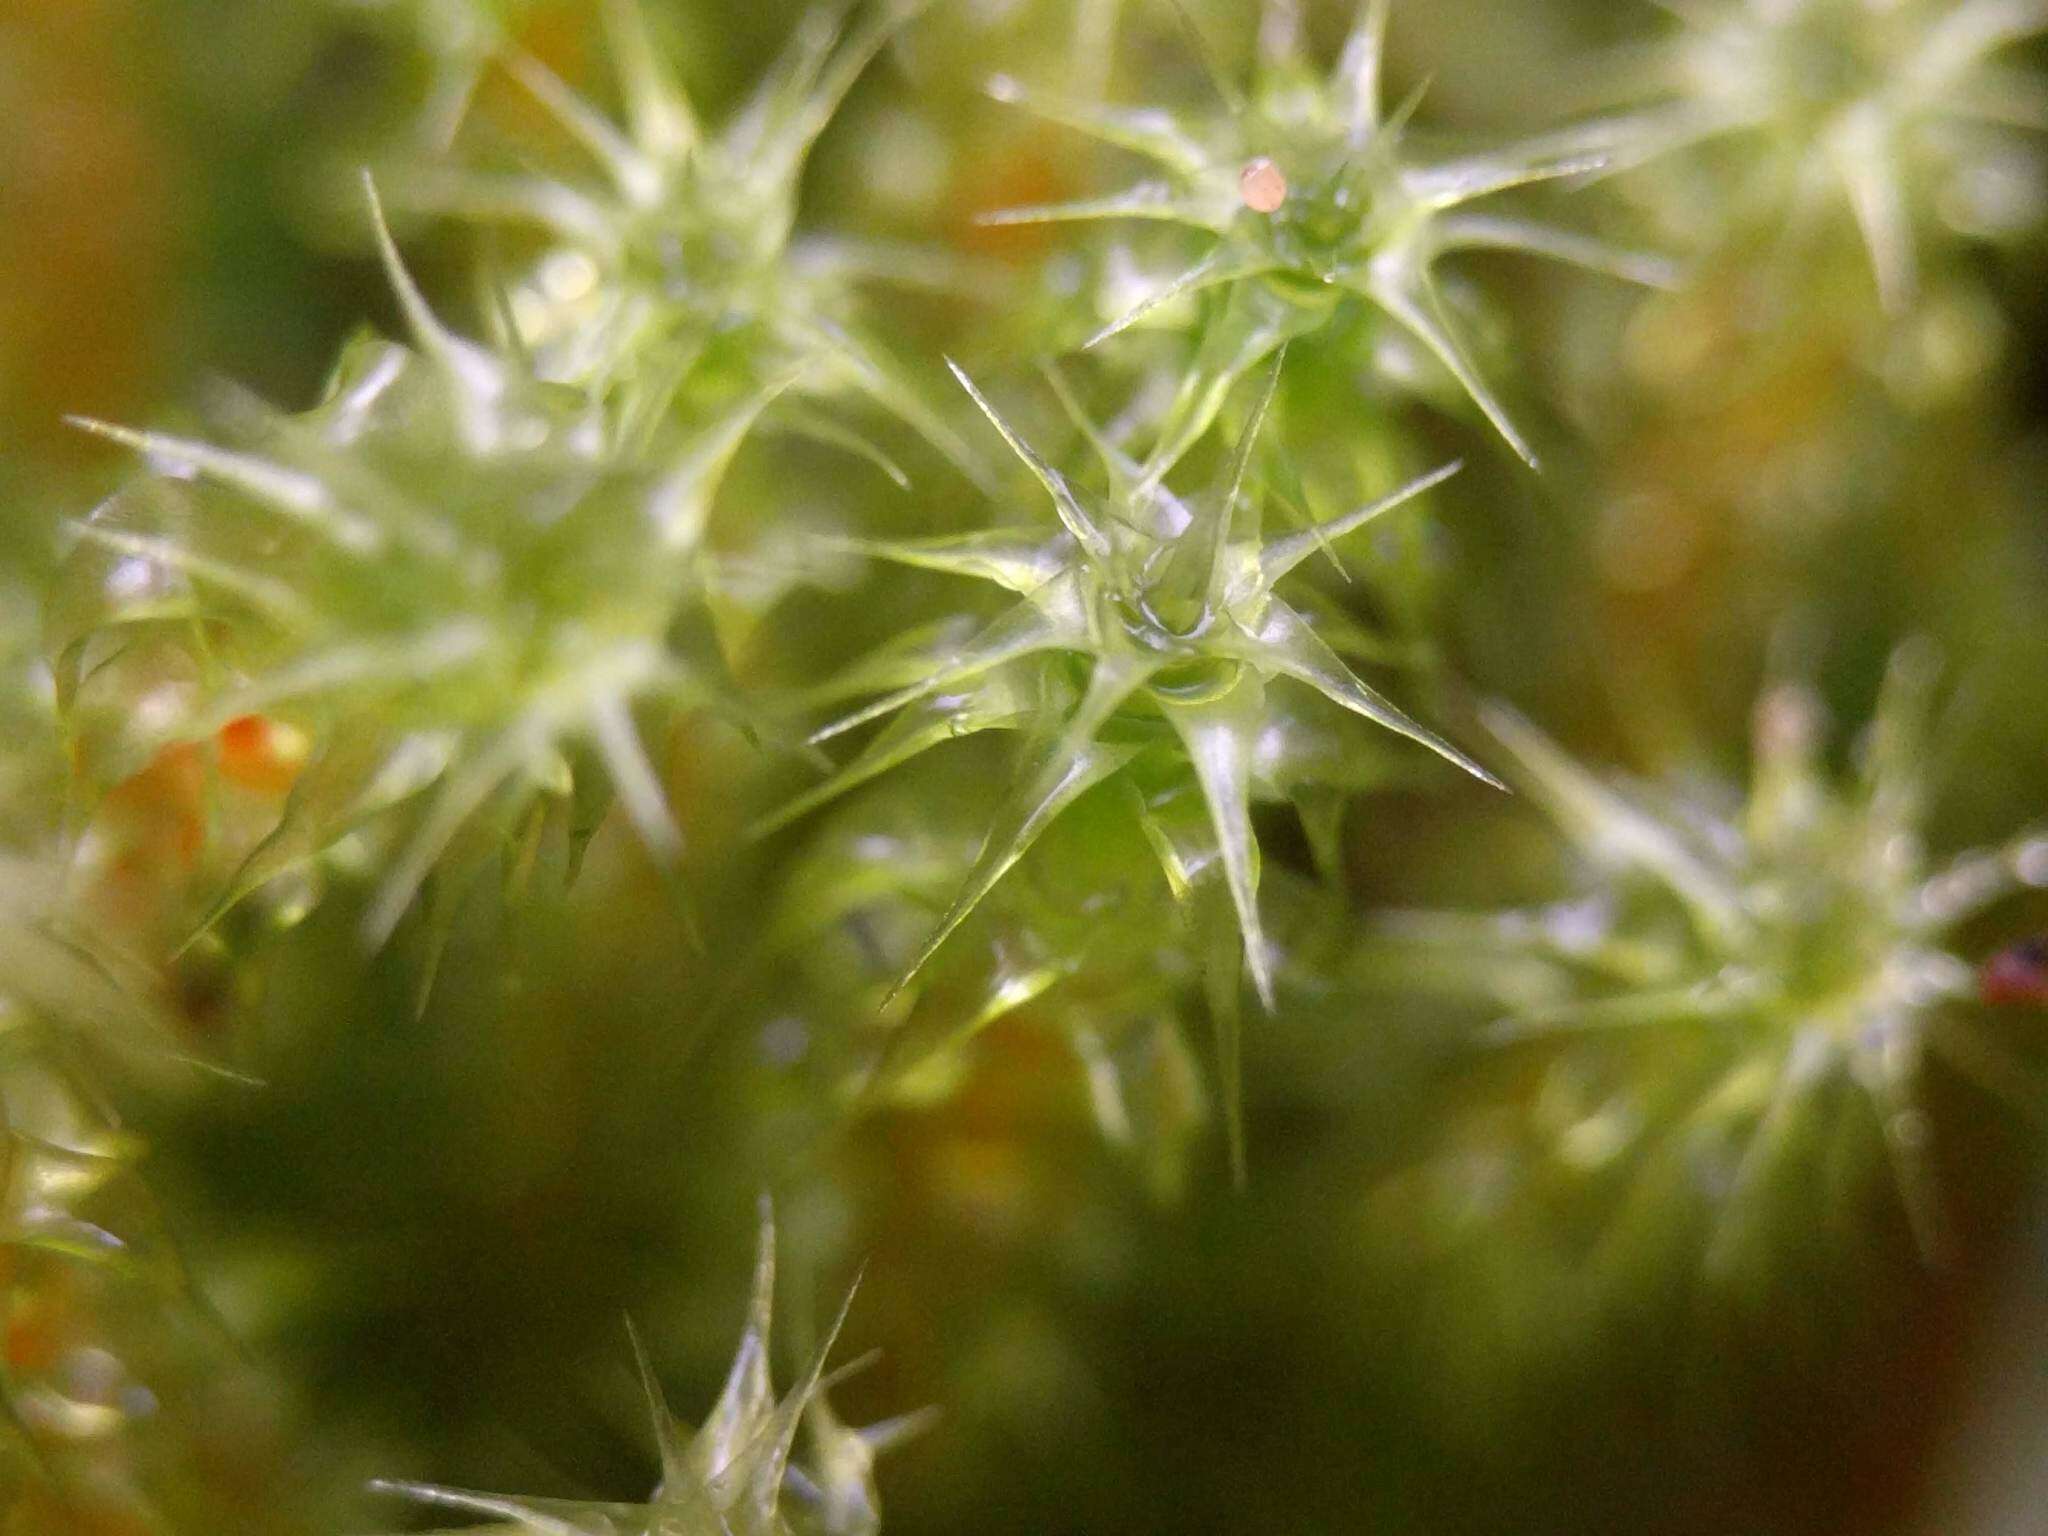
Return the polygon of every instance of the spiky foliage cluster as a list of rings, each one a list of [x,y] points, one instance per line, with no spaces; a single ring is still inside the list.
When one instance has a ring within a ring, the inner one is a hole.
[[[588,168],[559,175],[531,169],[533,148],[483,145],[450,164],[406,165],[397,172],[400,193],[422,207],[541,238],[541,252],[509,285],[502,317],[543,378],[590,388],[605,398],[627,434],[651,433],[672,413],[694,420],[793,389],[798,395],[865,394],[966,464],[956,437],[885,352],[861,335],[855,280],[876,276],[914,283],[945,265],[922,253],[797,236],[799,182],[813,146],[868,63],[918,6],[892,0],[849,29],[824,9],[814,12],[747,102],[716,128],[700,121],[637,0],[612,0],[602,8],[625,119],[616,123],[537,60],[517,51],[501,55],[506,70],[546,112]],[[793,425],[857,447],[863,441],[844,426],[798,414]]]
[[[1450,154],[1427,146],[1421,96],[1385,101],[1388,0],[1361,0],[1332,69],[1316,67],[1294,3],[1265,4],[1245,88],[1193,46],[1215,105],[1134,107],[997,80],[993,92],[1155,168],[1127,191],[1067,203],[1064,161],[1042,204],[995,213],[992,223],[1137,226],[1176,273],[1111,312],[1060,251],[962,323],[868,294],[870,277],[952,285],[960,252],[822,238],[809,219],[807,164],[849,92],[921,6],[808,16],[758,88],[714,127],[690,103],[653,7],[613,0],[586,7],[611,69],[589,94],[523,51],[516,4],[374,5],[424,42],[443,119],[376,168],[404,210],[479,248],[484,343],[449,329],[371,220],[408,339],[350,341],[317,405],[294,413],[230,398],[208,437],[92,427],[145,457],[146,471],[80,521],[45,616],[52,685],[10,674],[0,720],[42,723],[53,701],[68,737],[73,804],[25,817],[38,850],[60,823],[71,891],[15,910],[28,878],[0,863],[0,1255],[10,1302],[28,1268],[104,1262],[128,1241],[95,1213],[130,1171],[92,1063],[117,1046],[149,1058],[222,1016],[289,1076],[307,1066],[290,1015],[349,1023],[349,1107],[397,1080],[395,1115],[433,1116],[404,1074],[431,1053],[437,1082],[504,1066],[487,1116],[521,1144],[464,1189],[519,1253],[442,1252],[463,1296],[563,1275],[564,1230],[644,1259],[639,1200],[558,1225],[560,1203],[640,1162],[650,1123],[692,1151],[712,1144],[727,1088],[774,1178],[808,1179],[862,1133],[957,1109],[996,1037],[1045,1025],[1074,1099],[1162,1201],[1185,1197],[1207,1140],[1251,1181],[1239,1041],[1247,990],[1294,1053],[1300,1099],[1360,1084],[1380,1017],[1356,999],[1393,944],[1485,1010],[1540,1088],[1460,1207],[1489,1215],[1501,1190],[1598,1182],[1627,1213],[1693,1213],[1717,1263],[1776,1242],[1764,1211],[1849,1212],[1880,1146],[1922,1245],[1942,1246],[1930,1063],[2028,1100],[2039,1092],[1972,1012],[1976,915],[2048,877],[2041,836],[1934,867],[1921,846],[1929,666],[1906,650],[1849,776],[1837,779],[1806,692],[1767,694],[1748,794],[1615,787],[1504,707],[1487,715],[1500,755],[1584,868],[1581,892],[1533,911],[1361,914],[1360,892],[1421,844],[1349,813],[1390,787],[1453,819],[1463,774],[1503,787],[1457,745],[1459,688],[1414,553],[1472,480],[1529,502],[1556,488],[1491,382],[1484,289],[1452,289],[1449,258],[1491,250],[1657,285],[1678,274],[1526,203],[1593,180],[1682,193],[1697,166],[1730,233],[1701,242],[1755,278],[1755,228],[1845,198],[1889,303],[1911,291],[1917,227],[1990,186],[1975,128],[2024,118],[2032,96],[1997,61],[2043,23],[2023,0],[1691,4],[1622,117]],[[642,1351],[661,1480],[641,1502],[509,1497],[412,1482],[382,1485],[426,1506],[556,1536],[869,1536],[879,1527],[873,1460],[908,1424],[850,1430],[825,1401],[836,1322],[785,1394],[770,1378],[775,1232],[764,1218],[750,1314],[721,1398],[694,1433],[676,1423]],[[910,495],[883,500],[755,442],[764,423],[871,457]],[[142,1398],[16,1389],[16,1418],[99,1436]],[[1481,609],[1529,574],[1488,528],[1459,550],[1457,600]],[[838,404],[850,395],[953,461],[916,485]],[[1547,686],[1543,625],[1486,611],[1495,667]],[[948,326],[962,395],[929,400],[892,359]],[[1484,428],[1376,411],[1372,373],[1483,418]],[[557,900],[609,821],[681,879],[649,887],[636,846]],[[1085,341],[1086,377],[1040,365],[1068,424],[1033,409],[1029,348]],[[463,896],[496,869],[515,921],[455,927]],[[1418,446],[1425,429],[1499,456],[1491,481]],[[978,410],[1015,459],[999,482],[961,433]],[[328,1293],[304,1284],[269,1313],[309,1329]],[[417,1136],[419,1178],[474,1129]],[[660,1043],[623,1067],[606,1053],[653,1019]],[[1081,1231],[1089,1283],[1126,1262]],[[352,989],[324,1014],[298,970]],[[290,1236],[250,1244],[296,1281]],[[273,915],[309,922],[226,921],[260,891]],[[427,956],[384,943],[417,913]],[[370,1025],[390,994],[411,1007],[400,1030]],[[1089,36],[1109,35],[1112,6],[1085,0]],[[704,885],[702,914],[656,899]],[[1299,1021],[1342,1013],[1334,1044]]]
[[[202,737],[252,717],[283,723],[318,745],[282,818],[224,896],[231,901],[408,812],[366,921],[372,939],[387,937],[431,873],[467,838],[479,852],[538,836],[550,814],[583,837],[615,793],[654,853],[673,856],[680,841],[633,717],[638,706],[704,704],[717,694],[715,673],[671,643],[670,631],[694,601],[706,489],[746,418],[684,444],[662,462],[620,454],[596,404],[442,328],[391,255],[390,273],[412,321],[418,350],[368,337],[350,345],[320,406],[294,417],[252,407],[237,447],[101,427],[161,467],[77,525],[76,602],[58,615],[59,689],[75,717],[104,685],[120,686],[135,650],[169,639],[192,663],[185,682],[120,693],[111,707],[140,741],[112,754],[118,773],[164,742]]]
[[[2007,62],[2011,49],[2048,29],[2048,8],[2027,0],[1689,0],[1664,5],[1672,14],[1670,37],[1617,63],[1611,105],[1647,103],[1639,113],[1599,124],[1589,138],[1628,158],[1677,153],[1696,162],[1641,179],[1645,195],[1668,199],[1673,229],[1696,241],[1708,230],[1725,239],[1774,230],[1783,280],[1822,230],[1845,214],[1855,222],[1882,303],[1895,312],[1910,306],[1918,284],[1918,247],[1932,229],[1966,237],[2006,237],[2039,215],[2038,150],[2025,132],[2048,126],[2039,79]]]
[[[1534,452],[1481,372],[1435,269],[1440,258],[1464,250],[1505,250],[1561,260],[1646,283],[1667,281],[1666,264],[1606,246],[1592,237],[1481,203],[1522,186],[1586,175],[1607,163],[1601,154],[1573,153],[1540,143],[1450,158],[1427,159],[1410,149],[1405,131],[1416,101],[1389,113],[1382,94],[1384,40],[1392,0],[1366,0],[1331,74],[1320,77],[1304,50],[1297,7],[1284,1],[1268,8],[1251,87],[1244,92],[1219,74],[1211,76],[1222,107],[1202,118],[1158,108],[1113,107],[1041,94],[999,76],[994,92],[1155,163],[1163,174],[1101,199],[995,214],[997,222],[1092,219],[1159,219],[1212,235],[1199,259],[1096,335],[1096,345],[1183,295],[1220,294],[1194,327],[1200,343],[1159,426],[1147,468],[1162,473],[1208,429],[1231,386],[1288,341],[1321,330],[1345,301],[1367,304],[1445,370],[1510,446],[1533,465]]]
[[[778,1396],[772,1382],[771,1324],[776,1286],[775,1225],[765,1204],[750,1303],[742,1338],[721,1394],[703,1423],[692,1430],[676,1419],[637,1333],[632,1340],[659,1456],[660,1482],[644,1502],[592,1501],[501,1496],[422,1484],[385,1483],[378,1486],[422,1503],[508,1522],[507,1528],[559,1536],[874,1536],[882,1523],[872,1468],[878,1455],[926,1426],[923,1411],[856,1430],[839,1419],[826,1397],[835,1377],[824,1366],[854,1298],[850,1294],[789,1392]]]
[[[618,0],[601,8],[623,110],[617,122],[516,48],[501,61],[597,174],[507,167],[481,130],[446,162],[402,169],[409,201],[539,231],[542,249],[504,297],[499,351],[456,338],[436,321],[384,242],[417,351],[361,343],[315,411],[288,419],[253,410],[242,448],[127,434],[174,472],[116,499],[87,522],[83,616],[59,626],[60,692],[77,719],[95,686],[133,666],[137,638],[183,646],[188,675],[151,693],[116,692],[117,723],[148,733],[112,758],[127,771],[157,745],[260,717],[314,744],[290,805],[223,894],[228,902],[391,821],[368,933],[385,937],[437,870],[455,888],[508,838],[531,846],[551,823],[586,837],[613,793],[653,851],[672,857],[682,840],[632,716],[636,706],[711,702],[714,670],[672,640],[701,583],[707,510],[737,443],[780,395],[855,380],[967,462],[951,430],[852,338],[848,266],[807,259],[796,239],[799,173],[834,109],[909,11],[885,6],[848,33],[815,16],[752,98],[715,133],[700,123],[638,6]],[[1384,771],[1315,719],[1314,697],[1489,776],[1350,670],[1345,618],[1292,574],[1315,555],[1446,477],[1443,469],[1339,518],[1266,539],[1261,504],[1307,500],[1283,450],[1256,457],[1281,362],[1258,390],[1213,488],[1199,496],[1169,487],[1238,382],[1356,299],[1434,355],[1524,459],[1529,448],[1478,375],[1432,272],[1439,255],[1469,247],[1519,250],[1648,280],[1667,274],[1576,232],[1475,203],[1523,186],[1605,169],[1619,153],[1559,150],[1559,138],[1445,159],[1410,150],[1412,101],[1390,114],[1381,96],[1388,4],[1365,0],[1330,74],[1312,68],[1294,6],[1267,8],[1248,92],[1209,68],[1223,110],[1210,122],[1041,95],[1004,79],[997,92],[1157,162],[1166,176],[1102,200],[1010,211],[1000,221],[1134,216],[1196,228],[1211,241],[1196,264],[1094,338],[1102,344],[1183,297],[1196,344],[1140,458],[1059,390],[1096,462],[1070,472],[1033,447],[956,367],[958,378],[1053,503],[1053,528],[840,543],[891,562],[994,582],[1015,602],[981,627],[956,618],[911,631],[811,696],[881,695],[815,732],[816,743],[894,716],[844,767],[761,824],[770,831],[948,741],[996,728],[1025,738],[1024,764],[960,885],[883,1000],[903,990],[1064,809],[1112,777],[1132,787],[1167,886],[1191,914],[1225,899],[1254,991],[1272,1009],[1277,965],[1261,921],[1254,802],[1294,801],[1327,870],[1343,801]],[[1213,1011],[1232,1017],[1239,961],[1204,953]],[[258,570],[241,541],[252,516],[276,542]],[[1229,1084],[1236,1029],[1219,1016]]]
[[[891,713],[897,718],[839,772],[779,815],[784,821],[950,740],[987,729],[1023,730],[1030,740],[1024,771],[1000,808],[962,885],[897,982],[898,990],[922,969],[1059,814],[1101,782],[1126,771],[1139,790],[1141,813],[1171,889],[1193,900],[1199,887],[1220,885],[1236,917],[1245,966],[1265,1007],[1275,1005],[1274,964],[1261,922],[1259,854],[1251,823],[1252,802],[1344,783],[1292,700],[1268,698],[1298,688],[1421,745],[1484,779],[1486,771],[1359,679],[1276,585],[1334,539],[1357,530],[1447,478],[1447,467],[1333,521],[1269,539],[1260,535],[1258,497],[1246,497],[1246,474],[1279,370],[1274,369],[1218,484],[1202,497],[1182,498],[1094,432],[1105,487],[1086,491],[1050,464],[1000,417],[963,373],[960,380],[1053,501],[1057,531],[1023,530],[864,546],[883,558],[995,583],[1017,599],[965,642],[890,650],[857,668],[857,685],[885,686],[901,674],[916,678],[818,731],[824,740]],[[1215,983],[1221,1009],[1233,1010],[1238,968],[1229,960]],[[1192,780],[1204,815],[1189,821],[1190,796],[1172,809],[1175,781]],[[1223,1023],[1226,1081],[1235,1082],[1235,1023]]]
[[[1384,919],[1401,941],[1443,950],[1444,969],[1484,988],[1505,1011],[1492,1033],[1505,1049],[1533,1052],[1548,1083],[1531,1118],[1528,1176],[1551,1164],[1586,1181],[1614,1180],[1616,1224],[1705,1215],[1709,1272],[1766,1262],[1780,1233],[1824,1208],[1856,1208],[1868,1160],[1850,1149],[1883,1145],[1902,1212],[1930,1257],[1945,1247],[1926,1079],[1949,1069],[2024,1116],[2038,1112],[2038,1074],[1981,1016],[1977,968],[1954,951],[1954,930],[2009,895],[2048,884],[2048,835],[2036,830],[2003,847],[1932,862],[1922,837],[1934,664],[1926,646],[1902,648],[1845,783],[1827,771],[1819,705],[1800,684],[1778,684],[1759,701],[1748,795],[1613,783],[1583,768],[1520,716],[1497,709],[1490,724],[1516,765],[1515,777],[1547,814],[1580,866],[1580,888],[1553,905],[1494,914],[1410,913]]]
[[[1260,997],[1273,1002],[1271,963],[1259,924],[1257,855],[1249,820],[1255,783],[1283,798],[1308,768],[1265,695],[1272,684],[1298,684],[1487,778],[1484,770],[1357,678],[1275,585],[1332,539],[1352,532],[1448,477],[1444,469],[1336,520],[1269,540],[1259,534],[1257,501],[1244,498],[1245,473],[1266,407],[1262,399],[1219,484],[1207,497],[1186,501],[1098,437],[1108,484],[1105,493],[1082,492],[999,418],[962,374],[962,381],[1053,500],[1060,531],[1037,535],[1026,530],[867,546],[885,558],[993,582],[1019,599],[963,646],[907,659],[895,652],[868,663],[864,678],[910,670],[917,680],[821,729],[822,740],[898,710],[908,710],[841,772],[786,813],[801,812],[945,740],[994,727],[1042,729],[1050,738],[998,817],[967,883],[910,968],[914,974],[1065,806],[1140,755],[1149,733],[1194,774],[1209,810],[1213,850],[1243,931],[1245,958]],[[1177,884],[1192,883],[1179,856],[1167,854]]]

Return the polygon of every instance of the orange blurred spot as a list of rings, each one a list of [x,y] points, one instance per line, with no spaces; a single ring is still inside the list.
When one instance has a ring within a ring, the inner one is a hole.
[[[4,1332],[4,1356],[10,1374],[44,1375],[53,1370],[61,1353],[63,1342],[52,1307],[32,1300],[23,1304],[8,1318]]]
[[[196,861],[204,839],[206,767],[200,747],[192,743],[175,743],[161,749],[146,767],[111,790],[101,808],[100,821],[117,831],[125,848],[147,863],[171,855],[188,865]]]
[[[304,733],[294,727],[254,714],[235,718],[222,727],[218,736],[219,764],[222,777],[232,783],[262,793],[280,795],[288,792],[306,762],[310,745]]]
[[[1041,133],[989,152],[961,165],[947,201],[953,211],[949,231],[953,244],[974,254],[1025,261],[1045,252],[1060,234],[1056,224],[991,225],[978,222],[983,216],[1001,211],[1056,202],[1074,195],[1075,189],[1067,168],[1072,158],[1058,156]]]

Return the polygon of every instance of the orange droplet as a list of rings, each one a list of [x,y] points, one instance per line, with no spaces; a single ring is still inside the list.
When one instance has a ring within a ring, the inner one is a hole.
[[[225,779],[262,793],[281,794],[288,790],[305,762],[309,745],[303,733],[291,726],[253,713],[231,720],[219,731],[220,770]]]
[[[1246,206],[1261,214],[1270,214],[1278,210],[1286,200],[1288,188],[1284,175],[1270,158],[1260,156],[1248,162],[1241,171],[1239,182],[1241,197]]]

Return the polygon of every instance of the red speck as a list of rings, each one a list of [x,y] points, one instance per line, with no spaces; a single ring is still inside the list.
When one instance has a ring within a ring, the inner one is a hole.
[[[2030,1005],[2048,1008],[2048,935],[2024,941],[1999,952],[1986,963],[1981,974],[1980,989],[1983,1002],[1992,1006]]]

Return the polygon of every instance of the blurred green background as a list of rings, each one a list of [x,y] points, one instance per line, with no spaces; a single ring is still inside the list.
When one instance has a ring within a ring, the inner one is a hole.
[[[835,1397],[854,1423],[935,1403],[937,1427],[883,1463],[884,1529],[914,1533],[1969,1533],[2037,1529],[2048,1250],[2026,1136],[1959,1093],[1938,1156],[1965,1243],[1930,1271],[1890,1207],[1787,1227],[1779,1269],[1731,1292],[1706,1287],[1680,1254],[1603,1248],[1596,1213],[1443,1173],[1467,1117],[1536,1089],[1472,1044],[1483,1013],[1381,975],[1359,939],[1329,989],[1251,1022],[1246,1050],[1250,1183],[1233,1191],[1206,1122],[1175,1200],[1096,1134],[1081,1061],[1026,1009],[978,1038],[950,1095],[846,1117],[834,1093],[848,1025],[806,1009],[797,959],[755,955],[787,853],[698,871],[717,966],[689,950],[626,839],[603,835],[568,895],[464,922],[419,1019],[404,951],[363,959],[347,896],[215,975],[188,964],[192,1012],[262,1085],[137,1086],[124,1105],[167,1236],[231,1349],[254,1406],[149,1454],[221,1461],[228,1502],[167,1517],[178,1532],[423,1530],[370,1476],[575,1497],[639,1498],[656,1475],[622,1319],[635,1318],[683,1415],[709,1405],[739,1334],[758,1191],[777,1192],[785,1239],[784,1325],[801,1344],[866,1264],[839,1355],[884,1354]],[[1540,480],[1464,433],[1426,429],[1475,459],[1439,528],[1444,648],[1474,693],[1511,698],[1590,762],[1742,774],[1751,704],[1774,656],[1808,664],[1837,723],[1866,719],[1891,649],[1914,634],[1941,645],[1956,703],[1937,739],[1929,843],[1943,851],[2001,839],[2048,809],[2048,246],[2035,238],[1930,264],[1931,307],[1892,376],[1829,318],[1867,302],[1854,261],[1814,264],[1810,332],[1674,381],[1658,371],[1691,316],[1515,261],[1473,264],[1516,332],[1513,374],[1551,453]],[[0,599],[24,653],[60,534],[126,473],[124,458],[59,418],[190,426],[224,379],[292,408],[311,404],[345,335],[395,318],[353,194],[353,167],[401,155],[467,58],[434,7],[360,0],[0,0]],[[985,98],[990,71],[1053,79],[1074,68],[1077,29],[1115,23],[1102,85],[1129,100],[1184,64],[1172,9],[1088,0],[944,0],[866,76],[812,162],[804,217],[822,227],[918,237],[1027,274],[1086,236],[979,230],[975,211],[1096,185],[1080,144]],[[1395,7],[1392,97],[1428,79],[1419,121],[1448,133],[1529,132],[1584,100],[1586,60],[1654,24],[1654,7],[1613,0],[1414,0]],[[1529,805],[1439,781],[1377,795],[1349,820],[1343,881],[1356,909],[1500,905],[1554,893],[1559,855]],[[785,0],[651,0],[701,101],[730,102],[778,51],[797,14]],[[763,446],[740,460],[732,489],[850,521],[856,496],[831,458]],[[997,366],[1020,322],[934,301],[900,323],[903,350]],[[505,10],[518,37],[573,81],[602,81],[587,6],[536,0]],[[974,833],[972,798],[1001,762],[970,747],[895,797],[933,832]],[[465,325],[475,318],[463,235],[416,218],[399,230],[421,282]],[[871,604],[926,590],[881,579],[819,598],[813,632],[781,644],[857,654]],[[684,807],[714,822],[742,749],[713,738],[669,765]],[[1124,818],[1088,800],[1042,859],[1143,857]],[[1236,59],[1253,28],[1246,8],[1201,0],[1195,18]],[[2048,925],[2038,899],[1970,935],[1982,955]],[[9,1531],[151,1531],[26,1507]],[[1276,825],[1269,881],[1308,883],[1308,851]],[[1313,7],[1318,39],[1348,18]]]

